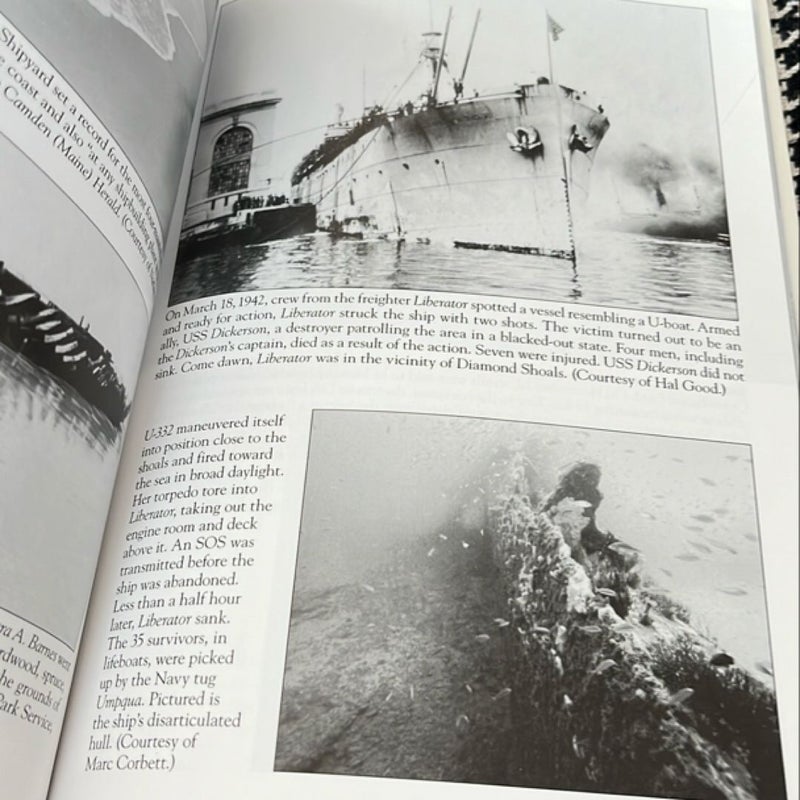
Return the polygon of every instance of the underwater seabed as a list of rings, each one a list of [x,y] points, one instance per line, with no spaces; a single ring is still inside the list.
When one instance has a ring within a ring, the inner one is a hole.
[[[592,528],[596,501],[591,484],[572,474],[544,498],[532,491],[524,457],[518,456],[464,500],[462,511],[428,539],[405,544],[363,581],[295,594],[275,766],[277,770],[452,781],[712,800],[778,800],[785,796],[774,693],[690,624],[688,610],[654,585],[640,566],[637,549]]]

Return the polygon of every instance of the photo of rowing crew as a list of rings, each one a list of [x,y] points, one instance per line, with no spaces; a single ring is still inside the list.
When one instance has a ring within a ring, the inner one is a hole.
[[[0,198],[0,436],[5,443],[0,460],[0,528],[3,532],[3,558],[0,562],[0,605],[74,647],[79,634],[103,530],[148,321],[147,310],[139,288],[118,255],[67,195],[57,190],[45,173],[0,135],[0,156],[7,182]],[[42,236],[42,220],[56,221]]]

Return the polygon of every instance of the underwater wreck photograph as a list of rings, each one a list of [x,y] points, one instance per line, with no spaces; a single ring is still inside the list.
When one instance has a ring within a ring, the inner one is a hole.
[[[274,764],[276,771],[364,776],[706,800],[776,800],[786,797],[773,680],[750,449],[747,445],[522,422],[390,412],[318,410],[313,415]]]
[[[701,9],[617,0],[562,0],[556,5],[510,0],[481,9],[478,0],[415,0],[402,4],[371,4],[356,0],[311,0],[301,22],[292,3],[240,1],[223,9],[193,170],[170,303],[228,292],[322,286],[488,293],[736,319],[737,311],[706,12]]]

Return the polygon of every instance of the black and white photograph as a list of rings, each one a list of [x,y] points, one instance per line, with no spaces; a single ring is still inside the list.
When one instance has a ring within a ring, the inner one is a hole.
[[[0,157],[7,183],[0,197],[0,433],[7,444],[0,453],[0,527],[4,549],[0,563],[0,606],[20,614],[72,646],[77,641],[106,514],[148,319],[146,306],[137,284],[114,251],[71,200],[56,188],[45,174],[0,135]],[[42,220],[59,220],[42,236]]]
[[[500,785],[700,800],[747,798],[777,800],[785,794],[750,447],[743,444],[480,418],[350,410],[318,410],[313,413],[274,765],[277,771]]]
[[[586,303],[734,319],[737,313],[706,11],[702,9],[619,0],[565,0],[556,4],[510,0],[482,8],[476,0],[431,0],[375,4],[360,0],[310,1],[301,19],[286,0],[240,0],[223,9],[198,143],[171,298],[176,303],[225,292],[310,286],[442,290]]]
[[[199,89],[216,5],[215,0],[57,0],[4,0],[3,12],[47,59],[58,65],[59,71],[111,132],[145,184],[163,229],[167,228],[172,212]]]

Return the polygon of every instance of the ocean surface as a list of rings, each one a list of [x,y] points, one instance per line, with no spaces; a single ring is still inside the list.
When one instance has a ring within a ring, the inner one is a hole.
[[[119,434],[85,399],[0,343],[0,480],[0,542],[0,605],[43,628],[72,647],[76,644],[94,571],[118,460]]]
[[[577,267],[564,260],[538,256],[460,249],[443,245],[345,239],[319,233],[264,244],[224,249],[177,264],[171,297],[172,304],[227,292],[314,287],[345,287],[424,290],[498,295],[543,300],[581,303],[728,319],[738,318],[730,248],[706,241],[666,239],[630,233],[597,231],[578,245]]]

